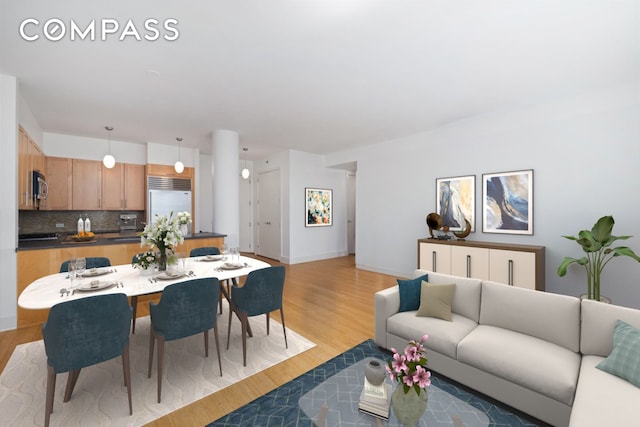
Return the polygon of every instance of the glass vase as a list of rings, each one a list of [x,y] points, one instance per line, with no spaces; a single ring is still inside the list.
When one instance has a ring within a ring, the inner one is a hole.
[[[158,259],[158,270],[161,271],[166,271],[167,267],[167,261],[168,261],[167,257],[166,250],[160,250],[159,256]]]
[[[422,389],[418,395],[413,387],[410,387],[407,393],[404,392],[404,388],[402,384],[399,384],[395,389],[392,395],[391,401],[391,405],[393,412],[399,423],[405,426],[416,426],[424,413],[426,409],[428,400],[426,389]]]

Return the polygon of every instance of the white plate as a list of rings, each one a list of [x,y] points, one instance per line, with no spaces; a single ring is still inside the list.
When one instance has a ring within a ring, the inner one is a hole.
[[[82,284],[75,288],[77,291],[86,292],[99,291],[97,290],[107,289],[116,285],[118,283],[114,281],[104,281],[94,280],[90,282]]]
[[[206,262],[218,261],[223,259],[223,255],[207,255],[200,260]]]
[[[244,267],[244,264],[234,264],[226,262],[220,266],[221,269],[228,270],[234,270],[239,269]]]
[[[173,280],[184,277],[186,273],[177,273],[163,272],[159,274],[155,277],[155,278],[159,280]]]
[[[94,270],[93,269],[85,271],[82,275],[82,277],[95,277],[111,273],[112,271],[111,269],[103,268],[98,268]]]

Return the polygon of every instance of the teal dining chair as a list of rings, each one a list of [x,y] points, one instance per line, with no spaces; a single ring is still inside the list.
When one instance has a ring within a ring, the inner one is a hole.
[[[130,416],[132,413],[132,405],[129,348],[129,331],[132,313],[125,293],[92,296],[56,304],[50,310],[47,322],[41,326],[47,360],[47,376],[45,414],[45,427],[48,427],[53,409],[57,373],[69,372],[63,402],[69,401],[82,368],[88,367],[121,356],[123,366],[124,382],[127,389]]]
[[[270,313],[276,310],[280,311],[285,343],[285,347],[288,348],[282,301],[285,278],[285,266],[273,266],[252,271],[248,275],[243,286],[233,285],[231,294],[227,342],[227,350],[229,345],[231,330],[231,323],[234,311],[241,321],[242,335],[243,357],[244,366],[246,366],[246,343],[249,326],[249,317],[264,314],[266,315],[267,334],[269,335]]]
[[[109,258],[103,257],[86,257],[86,269],[88,270],[92,268],[110,267],[111,265]],[[68,272],[68,267],[70,260],[65,260],[61,265],[59,273],[63,273]]]
[[[218,247],[212,247],[201,247],[195,248],[190,251],[190,257],[197,257],[211,255],[219,255],[220,251]],[[222,295],[220,295],[219,300],[219,312],[222,313]],[[228,280],[225,280],[227,290],[228,293],[230,289]]]
[[[161,403],[161,395],[163,371],[165,342],[191,336],[202,332],[204,337],[205,357],[208,357],[209,339],[209,330],[213,328],[220,373],[222,377],[222,371],[218,336],[216,307],[215,303],[220,293],[220,286],[217,278],[201,278],[178,283],[166,286],[158,303],[150,302],[150,314],[151,318],[148,373],[148,377],[151,377],[154,349],[157,340],[158,353],[157,362],[157,401]]]
[[[196,257],[210,255],[217,255],[221,254],[219,248],[215,247],[198,247],[200,248],[195,248],[190,251],[190,257]]]

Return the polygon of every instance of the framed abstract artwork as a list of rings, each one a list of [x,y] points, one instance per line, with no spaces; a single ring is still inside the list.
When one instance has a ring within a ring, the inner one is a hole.
[[[305,224],[307,227],[332,226],[332,190],[330,189],[306,188],[306,195],[305,199],[306,203],[306,220]]]
[[[465,218],[471,225],[471,231],[475,231],[475,175],[445,178],[440,178],[436,179],[436,212],[440,215],[443,226],[448,226],[450,231],[460,231],[465,229]]]
[[[483,232],[490,233],[533,235],[533,170],[526,170],[488,174],[483,174]]]

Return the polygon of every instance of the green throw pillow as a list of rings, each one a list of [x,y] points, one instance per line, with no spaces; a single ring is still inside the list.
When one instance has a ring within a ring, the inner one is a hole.
[[[417,310],[420,304],[421,282],[424,280],[428,280],[428,275],[423,275],[423,276],[410,280],[406,280],[396,279],[399,287],[400,307],[398,311],[402,312],[406,311]]]
[[[421,296],[420,305],[416,316],[429,317],[434,317],[449,321],[452,321],[451,306],[453,297],[455,290],[455,284],[435,284],[423,281],[421,285]]]
[[[604,371],[624,379],[637,387],[640,387],[640,329],[635,328],[621,320],[617,320],[613,334],[613,349],[609,356],[598,364],[596,367]]]

